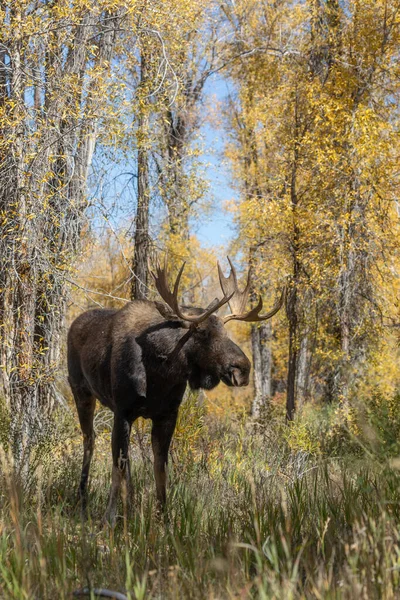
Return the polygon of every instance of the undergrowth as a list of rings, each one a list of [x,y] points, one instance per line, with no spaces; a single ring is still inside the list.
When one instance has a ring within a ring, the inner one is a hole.
[[[39,461],[31,451],[32,468],[22,472],[15,469],[6,448],[2,453],[0,512],[0,596],[6,599],[71,599],[74,589],[101,587],[124,592],[130,599],[155,599],[294,598],[400,598],[400,473],[397,468],[394,424],[385,435],[381,419],[378,429],[365,411],[369,429],[358,422],[358,437],[342,423],[334,410],[305,412],[291,428],[274,415],[264,423],[252,423],[240,416],[225,421],[207,416],[205,407],[191,396],[183,407],[171,455],[167,522],[156,516],[148,423],[136,422],[132,436],[132,474],[134,495],[130,514],[121,502],[119,520],[114,530],[100,527],[110,483],[110,417],[102,410],[96,417],[97,438],[90,483],[90,519],[86,522],[81,521],[76,494],[82,450],[75,414],[63,412],[38,450]]]

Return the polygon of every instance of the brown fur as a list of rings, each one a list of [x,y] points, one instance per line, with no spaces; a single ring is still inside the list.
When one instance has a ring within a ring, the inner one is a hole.
[[[87,482],[94,445],[93,418],[96,398],[115,413],[112,439],[113,461],[113,482],[106,516],[110,520],[115,519],[118,491],[122,481],[129,473],[129,440],[132,422],[140,416],[153,420],[152,440],[157,496],[160,505],[164,506],[166,501],[166,467],[169,447],[175,426],[179,408],[187,383],[194,389],[215,387],[221,379],[228,385],[247,385],[249,380],[250,362],[238,346],[229,339],[221,319],[214,314],[196,326],[179,319],[164,305],[147,301],[134,301],[119,310],[94,310],[83,313],[72,323],[68,336],[68,360],[69,380],[76,404],[84,440],[84,457],[80,487],[82,506],[85,511]],[[186,313],[198,314],[201,309],[185,308]]]

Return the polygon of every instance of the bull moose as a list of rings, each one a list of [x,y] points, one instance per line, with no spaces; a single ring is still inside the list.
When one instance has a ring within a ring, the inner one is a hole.
[[[113,412],[112,451],[113,463],[111,488],[105,519],[111,523],[115,521],[117,502],[120,487],[125,478],[129,485],[130,477],[128,450],[132,423],[139,417],[150,418],[152,422],[151,436],[154,459],[154,470],[158,507],[164,509],[166,501],[166,470],[170,443],[176,424],[178,411],[188,382],[191,389],[212,389],[221,381],[230,386],[245,386],[249,383],[250,361],[242,351],[228,336],[224,326],[230,319],[253,322],[269,319],[278,312],[284,301],[284,293],[271,311],[261,316],[262,298],[253,309],[246,311],[250,288],[250,270],[245,289],[239,292],[235,268],[228,257],[231,269],[228,277],[224,276],[218,263],[219,278],[223,294],[222,300],[215,299],[206,309],[182,306],[178,302],[179,286],[185,263],[181,266],[172,291],[168,285],[167,260],[162,268],[158,263],[153,275],[158,292],[164,302],[141,300],[130,301],[121,309],[94,309],[83,313],[72,323],[68,336],[68,361],[69,381],[76,404],[83,437],[84,455],[79,490],[82,509],[86,513],[88,476],[94,447],[94,434],[93,423],[96,398]],[[215,313],[228,302],[232,313],[219,318]]]

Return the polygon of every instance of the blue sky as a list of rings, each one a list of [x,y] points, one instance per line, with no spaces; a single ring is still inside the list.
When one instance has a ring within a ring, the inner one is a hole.
[[[194,222],[193,229],[203,246],[222,246],[227,248],[234,234],[232,216],[222,208],[227,201],[237,197],[237,193],[231,186],[232,178],[227,163],[223,158],[224,142],[224,131],[204,121],[200,131],[203,141],[205,152],[202,158],[207,165],[206,174],[210,187],[210,196],[213,200],[213,208],[207,216],[205,221],[200,226]],[[205,107],[214,100],[221,101],[230,93],[229,84],[222,78],[215,75],[210,77],[204,89],[205,97]]]
[[[205,166],[205,176],[209,183],[208,200],[212,200],[212,208],[205,214],[201,212],[201,222],[192,220],[191,224],[192,230],[197,236],[203,247],[218,246],[227,250],[234,233],[232,215],[223,209],[226,203],[237,197],[236,191],[231,187],[232,179],[228,164],[224,157],[224,130],[209,122],[208,112],[216,108],[216,103],[221,103],[231,91],[228,82],[221,77],[214,75],[209,78],[204,89],[205,98],[203,123],[200,129],[201,146],[204,150],[200,160]],[[134,222],[137,201],[136,194],[136,156],[121,158],[115,163],[103,148],[98,148],[94,160],[92,180],[90,187],[93,197],[102,199],[100,203],[96,202],[92,210],[92,227],[102,230],[106,222],[117,230]],[[151,232],[151,236],[157,236],[157,225]],[[154,211],[166,210],[159,206]],[[102,218],[105,214],[107,221]]]

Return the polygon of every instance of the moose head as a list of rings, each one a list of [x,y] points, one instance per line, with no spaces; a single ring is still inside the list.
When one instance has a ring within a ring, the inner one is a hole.
[[[251,365],[245,354],[229,337],[224,325],[231,320],[253,322],[267,320],[276,314],[284,303],[285,289],[279,300],[272,310],[265,314],[260,314],[264,305],[261,296],[253,309],[246,310],[250,292],[251,278],[251,270],[248,271],[247,282],[243,290],[239,290],[236,270],[228,256],[231,271],[228,277],[224,276],[220,264],[217,262],[220,283],[224,298],[213,300],[205,310],[181,306],[178,300],[180,282],[185,266],[183,262],[171,292],[168,282],[168,261],[166,256],[163,268],[157,263],[156,272],[151,271],[158,292],[165,303],[155,302],[157,308],[164,318],[180,322],[183,327],[188,327],[188,333],[184,341],[189,340],[187,354],[191,367],[188,382],[192,389],[212,389],[221,381],[230,386],[248,386]],[[219,318],[215,313],[228,303],[232,313]]]

